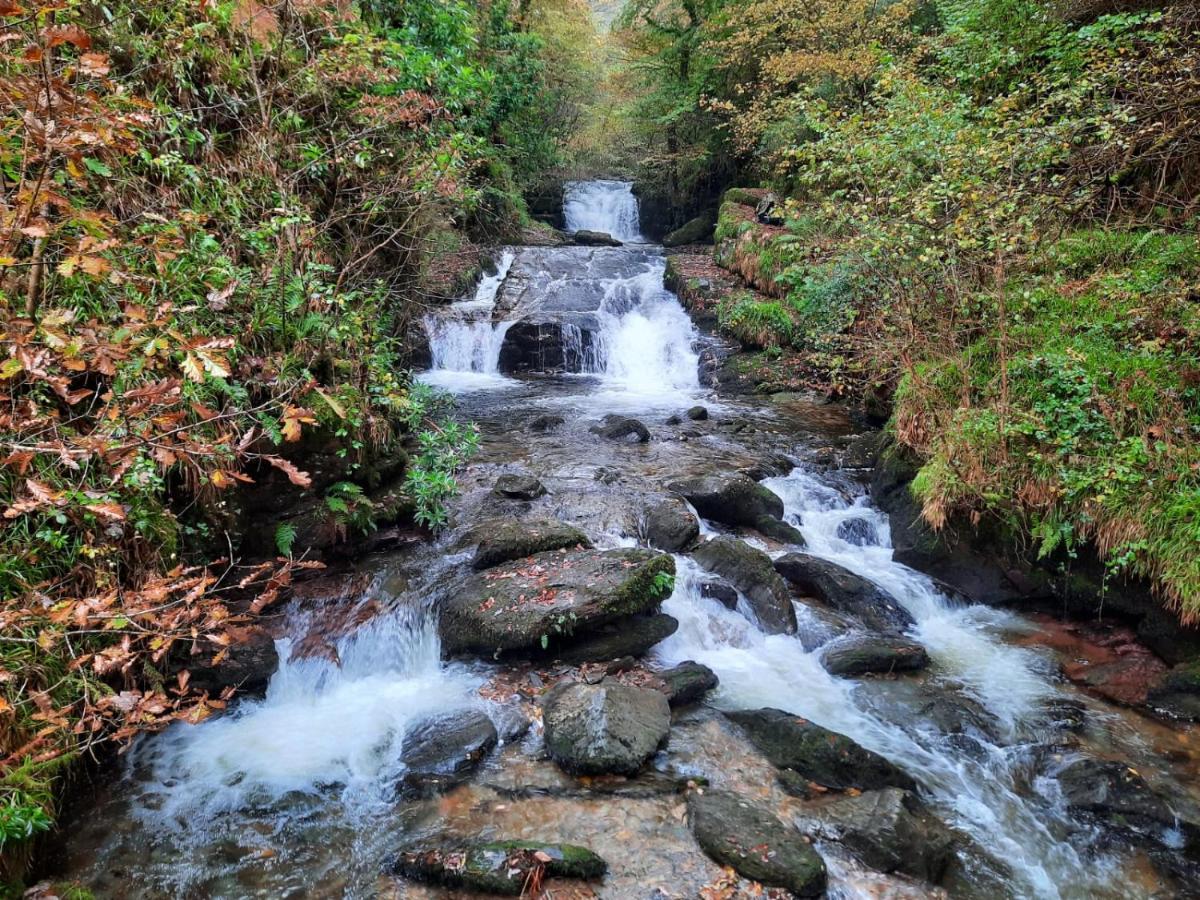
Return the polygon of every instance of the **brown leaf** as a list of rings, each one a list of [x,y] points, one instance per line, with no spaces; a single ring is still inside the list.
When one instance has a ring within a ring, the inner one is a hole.
[[[268,456],[264,458],[268,463],[286,474],[290,482],[295,485],[306,488],[311,486],[311,477],[306,473],[297,468],[293,463],[279,457],[273,456]]]

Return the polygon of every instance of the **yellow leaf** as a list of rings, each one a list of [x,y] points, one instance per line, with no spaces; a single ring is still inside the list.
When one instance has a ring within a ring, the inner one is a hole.
[[[183,371],[188,378],[196,382],[204,382],[204,377],[203,370],[200,362],[194,354],[188,352],[182,364]]]
[[[222,470],[215,470],[210,476],[211,483],[218,488],[223,489],[234,483]]]
[[[205,370],[215,377],[226,378],[230,376],[230,370],[226,361],[218,355],[214,354],[202,349],[197,349],[196,354],[204,365]]]

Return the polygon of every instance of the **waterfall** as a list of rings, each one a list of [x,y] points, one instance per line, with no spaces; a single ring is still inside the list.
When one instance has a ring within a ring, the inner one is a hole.
[[[572,233],[582,230],[606,233],[623,242],[642,242],[639,205],[629,182],[595,180],[570,182],[565,187],[564,214],[567,231]]]
[[[497,271],[481,280],[472,299],[453,304],[442,314],[427,314],[422,321],[429,343],[432,363],[431,370],[422,377],[424,381],[452,388],[484,387],[498,383],[498,363],[505,336],[513,322],[493,322],[493,314],[497,295],[516,258],[514,252],[506,250],[497,263]]]

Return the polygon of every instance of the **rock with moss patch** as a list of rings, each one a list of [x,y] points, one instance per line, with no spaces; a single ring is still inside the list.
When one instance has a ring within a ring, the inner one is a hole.
[[[607,870],[607,862],[590,850],[580,846],[529,841],[496,841],[453,848],[408,851],[402,854],[395,867],[397,873],[416,881],[447,887],[503,895],[522,895],[535,873],[540,872],[546,877],[589,880],[602,878]]]
[[[688,798],[689,821],[697,842],[707,855],[719,864],[731,867],[744,877],[770,887],[781,887],[800,897],[821,897],[826,889],[827,873],[823,859],[795,828],[781,821],[770,812],[732,793],[710,789],[691,793]]]
[[[473,528],[469,537],[479,540],[472,564],[476,570],[490,568],[503,563],[524,558],[540,552],[576,547],[589,548],[593,545],[585,534],[572,526],[553,520],[538,519],[529,521],[490,521]]]
[[[575,245],[584,246],[617,247],[622,246],[622,242],[614,237],[610,234],[602,232],[587,230],[579,230],[572,235]]]
[[[578,775],[619,774],[632,775],[639,771],[667,738],[670,727],[670,711],[667,699],[661,692],[606,680],[598,684],[566,683],[558,685],[547,694],[542,703],[545,740],[548,753],[564,770]]]
[[[502,652],[549,650],[581,639],[600,627],[627,617],[654,611],[669,594],[675,567],[673,557],[642,549],[627,548],[612,550],[550,551],[501,565],[473,575],[451,589],[440,610],[439,631],[445,653],[474,652],[489,655]]]
[[[772,566],[770,558],[764,553],[735,538],[723,535],[709,540],[697,548],[693,556],[701,566],[721,576],[744,595],[764,631],[772,634],[795,633],[797,626],[795,612],[787,586]]]
[[[744,475],[736,474],[731,476],[710,475],[681,479],[670,484],[668,488],[688,500],[701,516],[727,525],[756,527],[761,517],[781,519],[784,512],[783,502],[776,494]]]
[[[662,242],[665,247],[672,248],[697,243],[711,242],[715,225],[715,218],[709,214],[695,217],[665,236]]]

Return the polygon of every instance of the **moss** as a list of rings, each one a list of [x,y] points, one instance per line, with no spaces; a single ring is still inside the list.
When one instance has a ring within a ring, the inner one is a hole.
[[[482,845],[480,849],[505,852],[522,851],[542,852],[550,857],[550,861],[545,863],[547,874],[556,877],[587,879],[603,877],[607,870],[607,864],[599,855],[588,849],[580,846],[567,844],[546,844],[533,841],[499,841]]]
[[[660,554],[638,566],[615,593],[607,608],[609,612],[620,615],[630,615],[643,612],[655,605],[655,601],[660,600],[659,577],[664,574],[673,578],[676,570],[674,558],[669,555]]]
[[[731,188],[723,194],[722,202],[742,206],[755,207],[759,204],[766,192],[762,189],[746,188]]]

